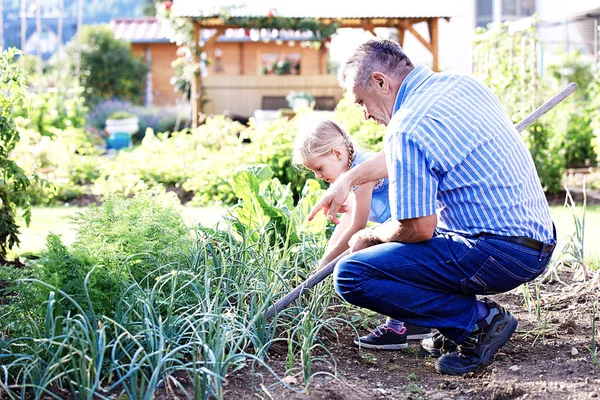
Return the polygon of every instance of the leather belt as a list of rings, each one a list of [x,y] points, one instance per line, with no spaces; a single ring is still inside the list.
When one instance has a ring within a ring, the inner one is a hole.
[[[545,253],[551,252],[554,248],[556,244],[549,244],[533,239],[525,237],[520,236],[516,237],[512,236],[505,236],[489,234],[484,233],[477,236],[483,236],[495,239],[509,242],[524,246],[533,250],[538,251]]]

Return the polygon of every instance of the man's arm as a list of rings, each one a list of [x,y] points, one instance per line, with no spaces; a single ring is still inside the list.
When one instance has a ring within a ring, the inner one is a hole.
[[[326,214],[328,219],[332,222],[338,224],[339,220],[336,213],[348,211],[343,206],[351,189],[355,186],[378,180],[387,176],[387,170],[385,156],[384,152],[380,152],[367,161],[357,166],[342,174],[330,187],[321,199],[311,210],[308,216],[309,222],[322,208]]]
[[[381,243],[390,242],[416,243],[428,240],[432,238],[437,225],[437,214],[433,214],[428,216],[397,221],[389,221],[370,229],[364,229],[356,233],[350,241],[350,247],[353,252]]]

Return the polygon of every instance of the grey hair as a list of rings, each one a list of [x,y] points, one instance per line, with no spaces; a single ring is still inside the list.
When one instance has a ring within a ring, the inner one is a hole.
[[[366,88],[370,83],[371,74],[375,71],[382,72],[394,78],[399,79],[403,77],[407,74],[406,67],[413,67],[413,65],[398,43],[388,39],[377,38],[369,40],[358,47],[342,67],[338,78],[340,86],[346,91],[350,91],[354,88]]]
[[[292,163],[296,166],[302,166],[309,160],[313,158],[327,153],[336,147],[343,146],[347,147],[349,158],[349,167],[354,159],[354,145],[346,131],[336,122],[332,120],[324,119],[307,121],[305,126],[299,131],[294,144]]]

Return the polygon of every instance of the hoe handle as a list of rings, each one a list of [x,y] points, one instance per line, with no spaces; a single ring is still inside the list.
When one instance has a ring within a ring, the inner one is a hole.
[[[266,311],[266,319],[272,318],[274,315],[282,310],[295,300],[306,290],[310,289],[323,280],[333,272],[335,266],[340,259],[349,253],[349,250],[346,251],[330,262],[322,268],[313,273],[307,280],[295,288],[285,296],[279,300]]]
[[[570,95],[577,90],[578,86],[576,83],[572,82],[559,92],[526,117],[521,121],[515,125],[516,129],[520,132],[522,131],[538,120],[538,119],[561,102]]]

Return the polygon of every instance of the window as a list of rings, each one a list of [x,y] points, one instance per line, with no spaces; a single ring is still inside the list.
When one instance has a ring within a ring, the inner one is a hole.
[[[277,75],[300,74],[301,62],[301,57],[300,53],[263,53],[262,58],[262,70],[263,74],[273,74]]]
[[[500,16],[501,22],[514,20],[532,16],[535,12],[535,0],[498,0],[498,3],[501,8]],[[477,0],[476,5],[476,27],[486,27],[489,23],[493,22],[494,6],[495,0]]]

